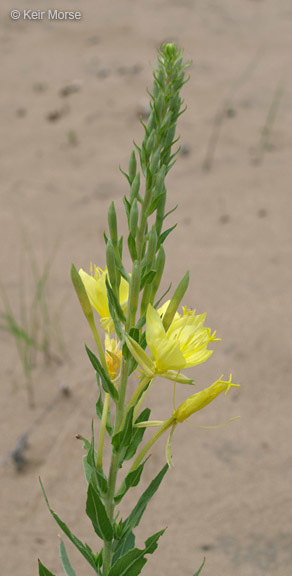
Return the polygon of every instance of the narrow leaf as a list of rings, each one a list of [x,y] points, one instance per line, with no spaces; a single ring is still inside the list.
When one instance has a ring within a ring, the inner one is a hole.
[[[44,497],[49,510],[52,516],[60,527],[70,540],[84,557],[88,562],[94,569],[96,573],[100,573],[99,572],[96,566],[95,560],[95,556],[90,548],[87,544],[85,545],[76,537],[62,520],[58,516],[52,509],[49,504],[48,499],[41,481],[40,482]],[[51,576],[50,572],[44,572],[39,574],[41,576]]]
[[[117,560],[110,570],[108,576],[137,576],[140,574],[143,567],[147,561],[145,557],[146,554],[152,554],[156,549],[158,540],[165,530],[161,530],[146,540],[144,549],[135,548],[131,550]]]
[[[91,482],[90,482],[88,487],[86,507],[86,512],[92,523],[95,531],[99,537],[103,540],[107,541],[111,541],[113,537],[113,531],[112,526],[107,515],[104,505],[101,500],[99,495]]]
[[[113,564],[115,564],[118,559],[122,556],[126,554],[129,550],[133,549],[135,545],[135,535],[131,532],[130,532],[127,537],[121,540],[116,540],[113,547],[114,552],[113,557]]]
[[[110,394],[115,402],[118,398],[118,393],[114,385],[107,374],[106,373],[98,359],[86,345],[85,346],[86,350],[90,360],[95,370],[99,375],[101,379],[102,385],[105,391]]]
[[[65,546],[62,540],[61,540],[59,549],[60,555],[61,560],[64,571],[66,575],[67,576],[76,576],[76,574],[72,567],[69,559],[67,553]]]
[[[138,525],[150,499],[152,498],[158,489],[165,475],[169,468],[167,463],[158,474],[152,481],[147,488],[138,501],[136,505],[128,517],[123,523],[122,530],[122,534],[123,536],[134,529]]]
[[[199,569],[194,575],[195,576],[199,576],[201,572],[203,567],[204,567],[206,558],[204,558],[203,562]]]
[[[176,228],[177,224],[175,224],[175,225],[171,227],[162,233],[159,237],[158,243],[158,247],[163,244],[163,243],[166,239],[169,234]]]
[[[126,322],[126,318],[118,300],[111,287],[109,283],[107,277],[106,279],[106,285],[108,296],[108,297],[111,301],[111,302],[115,309],[117,316],[121,322],[125,323]]]
[[[140,464],[136,469],[128,473],[124,479],[121,485],[114,498],[115,503],[118,504],[130,488],[133,487],[137,486],[140,480],[143,469],[146,462],[146,460]]]
[[[132,436],[131,441],[128,447],[124,457],[124,460],[130,460],[135,454],[141,442],[142,442],[145,431],[145,428],[140,428],[134,427],[133,435]],[[148,421],[151,412],[149,408],[145,408],[141,413],[135,422],[135,424],[137,424],[142,421]]]
[[[39,576],[53,576],[55,575],[51,572],[42,564],[40,560],[38,560],[39,574]]]

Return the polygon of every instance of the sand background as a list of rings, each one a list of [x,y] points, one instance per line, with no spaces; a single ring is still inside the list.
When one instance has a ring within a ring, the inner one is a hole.
[[[222,0],[121,2],[63,0],[62,9],[82,10],[81,22],[11,21],[10,8],[45,10],[61,7],[57,1],[39,0],[28,3],[2,0],[0,10],[1,91],[0,96],[1,135],[0,146],[1,178],[1,281],[17,311],[21,280],[21,261],[27,263],[22,228],[30,239],[40,267],[60,237],[49,280],[50,311],[61,309],[60,326],[67,352],[61,365],[46,366],[39,360],[33,371],[35,409],[28,407],[22,371],[10,336],[0,332],[1,358],[0,468],[1,482],[1,574],[8,576],[31,576],[37,573],[37,557],[58,576],[63,574],[58,557],[59,530],[46,509],[37,478],[41,475],[52,505],[80,538],[97,548],[92,528],[84,513],[86,492],[81,463],[82,446],[74,434],[90,435],[90,421],[95,412],[96,386],[82,343],[93,344],[70,283],[69,270],[72,262],[87,269],[91,260],[103,267],[105,263],[103,237],[109,203],[114,198],[120,218],[120,230],[125,230],[122,200],[128,185],[117,167],[127,167],[133,139],[140,141],[143,133],[138,118],[147,108],[146,86],[151,87],[151,64],[155,63],[157,46],[172,39],[185,49],[185,56],[192,61],[190,82],[182,90],[188,108],[178,126],[183,151],[168,178],[168,208],[180,204],[168,221],[179,225],[166,242],[167,261],[164,285],[177,282],[188,268],[192,276],[185,303],[207,314],[207,322],[223,340],[214,345],[215,353],[207,363],[191,371],[199,390],[230,371],[241,389],[221,398],[196,417],[197,424],[214,425],[240,414],[241,419],[224,428],[209,431],[184,424],[176,430],[173,446],[174,469],[170,471],[136,534],[139,546],[148,535],[168,525],[155,557],[151,557],[142,574],[193,575],[206,554],[205,576],[291,575],[292,557],[291,492],[292,468],[291,443],[291,265],[292,89],[291,66],[292,36],[292,5],[290,0]],[[171,386],[165,381],[157,381],[150,398],[154,419],[168,417],[172,405]],[[161,440],[148,464],[141,484],[126,501],[124,510],[128,509],[163,464],[165,442]],[[32,424],[24,469],[18,473],[8,453]],[[90,568],[68,542],[71,560],[78,576],[90,574]],[[216,144],[209,171],[205,171],[206,157],[210,157],[210,138]],[[67,398],[59,394],[62,383],[72,392]],[[177,402],[186,397],[188,390],[179,387]],[[76,90],[64,96],[64,88],[74,85]]]

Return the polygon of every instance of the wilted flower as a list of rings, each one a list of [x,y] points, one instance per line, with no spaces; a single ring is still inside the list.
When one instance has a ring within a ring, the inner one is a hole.
[[[119,342],[115,338],[111,338],[107,333],[105,339],[105,352],[106,362],[109,374],[111,379],[115,380],[120,369],[121,362],[122,358],[122,353]]]
[[[100,321],[103,328],[106,332],[110,332],[114,331],[114,325],[110,315],[108,301],[106,285],[106,279],[108,276],[107,268],[103,269],[94,266],[94,271],[91,263],[90,266],[90,274],[86,273],[82,268],[78,271],[86,290],[90,303],[100,316]],[[121,277],[119,292],[119,302],[124,312],[126,311],[129,291],[129,285],[123,277]]]

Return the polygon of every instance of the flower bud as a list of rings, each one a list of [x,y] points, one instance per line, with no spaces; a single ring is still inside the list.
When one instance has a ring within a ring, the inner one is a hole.
[[[130,231],[133,237],[135,238],[137,230],[139,213],[138,210],[138,206],[136,198],[134,198],[134,200],[132,204],[130,212],[129,225]]]
[[[106,258],[108,275],[110,280],[111,285],[115,293],[117,293],[118,287],[118,281],[116,264],[115,257],[114,249],[111,240],[108,240],[106,247]]]
[[[153,110],[152,111],[149,117],[147,124],[147,129],[150,134],[152,130],[156,128],[155,114]]]
[[[154,298],[154,297],[159,287],[164,269],[165,263],[165,254],[164,247],[160,246],[157,257],[156,262],[156,274],[153,280],[152,287],[152,303]]]
[[[130,328],[135,325],[135,320],[138,304],[139,295],[140,291],[140,280],[141,278],[140,265],[138,261],[135,261],[133,264],[131,280],[130,285],[130,292],[129,297],[128,304],[130,311],[130,317],[128,317],[128,321],[126,327],[126,331],[129,332]]]
[[[140,188],[140,173],[138,172],[135,176],[131,185],[130,194],[130,203],[132,203],[134,199],[138,196]]]
[[[112,201],[109,208],[108,215],[108,221],[110,236],[113,246],[117,246],[118,242],[117,223],[117,219],[116,212],[114,204],[114,202]]]
[[[148,248],[146,258],[146,263],[149,268],[151,268],[153,262],[155,257],[157,244],[157,236],[156,229],[155,225],[153,225],[150,232],[148,244]]]
[[[159,195],[162,191],[164,183],[165,177],[165,166],[161,166],[161,167],[157,173],[156,175],[155,188],[155,196]]]
[[[133,181],[136,174],[136,170],[137,166],[136,158],[134,150],[133,150],[130,157],[129,164],[129,177],[130,183],[131,185]]]
[[[166,332],[171,324],[180,303],[183,298],[186,291],[188,287],[189,281],[189,272],[187,272],[180,282],[176,289],[172,298],[165,313],[163,320],[163,325],[166,331]]]
[[[150,166],[151,173],[154,174],[158,171],[160,158],[161,156],[161,150],[159,147],[154,153],[152,157],[151,156]]]
[[[86,318],[89,322],[93,321],[93,313],[91,305],[85,288],[81,278],[74,264],[72,264],[71,269],[71,279],[78,298],[82,308],[82,310]]]
[[[151,155],[154,145],[156,138],[156,131],[157,130],[153,129],[150,134],[147,140],[146,145],[146,149],[149,156]]]

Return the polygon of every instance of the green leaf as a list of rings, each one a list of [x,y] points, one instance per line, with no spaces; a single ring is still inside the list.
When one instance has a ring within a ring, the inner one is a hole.
[[[145,557],[146,554],[153,554],[157,547],[158,540],[165,530],[162,530],[157,533],[153,535],[145,541],[145,548],[141,549],[135,548],[129,551],[124,555],[120,557],[112,567],[109,572],[108,576],[138,576],[143,568],[147,561]]]
[[[195,576],[199,576],[201,572],[203,567],[204,567],[206,558],[204,558],[203,562],[199,569],[194,575]]]
[[[111,302],[113,307],[114,307],[116,314],[119,320],[124,323],[126,322],[126,318],[118,300],[111,287],[109,283],[107,277],[106,280],[106,285],[108,298]]]
[[[69,559],[67,553],[65,546],[62,540],[61,539],[60,544],[59,551],[62,564],[66,576],[76,576],[76,574],[72,567]]]
[[[114,498],[115,503],[118,504],[122,499],[128,490],[132,487],[133,487],[137,486],[140,480],[143,469],[146,462],[146,460],[140,464],[136,469],[128,473],[122,482],[122,483]]]
[[[160,485],[165,475],[169,468],[167,463],[158,474],[152,481],[142,495],[138,501],[136,505],[128,517],[123,523],[122,527],[121,536],[124,536],[134,529],[138,525],[150,499],[153,497]]]
[[[55,575],[51,572],[42,564],[40,560],[38,560],[39,574],[39,576],[53,576]]]
[[[92,551],[90,547],[86,544],[84,545],[71,531],[67,526],[52,509],[49,504],[48,499],[41,481],[40,479],[40,483],[46,503],[51,514],[59,526],[67,536],[69,539],[94,569],[98,575],[99,571],[96,566],[95,560],[95,556]],[[50,572],[44,572],[39,575],[41,576],[51,576]]]
[[[146,428],[140,428],[134,427],[132,436],[131,441],[124,456],[124,460],[130,460],[134,456],[136,452],[138,447],[142,441]],[[135,422],[136,423],[148,421],[151,411],[148,407],[141,412],[141,413]]]
[[[141,290],[144,288],[145,284],[151,284],[156,274],[156,270],[150,270],[142,277],[141,282]]]
[[[129,226],[130,213],[131,205],[125,196],[124,195],[123,202],[127,218],[128,226]]]
[[[92,523],[95,531],[100,538],[105,541],[111,541],[113,537],[113,529],[104,506],[99,495],[91,481],[89,484],[88,488],[86,506],[86,512]]]
[[[118,397],[118,393],[114,385],[105,371],[102,366],[98,359],[89,348],[85,345],[86,350],[90,360],[95,370],[99,375],[100,376],[103,388],[106,392],[110,394],[114,401],[117,401]]]
[[[157,247],[159,248],[163,243],[166,239],[169,234],[176,228],[177,224],[175,224],[175,225],[171,227],[165,231],[159,236],[158,245]]]
[[[117,540],[114,542],[113,549],[113,559],[112,563],[115,564],[118,559],[122,556],[126,554],[129,550],[133,549],[135,545],[135,535],[131,531],[127,536],[127,537],[121,540]]]
[[[99,493],[104,494],[107,492],[108,487],[106,478],[102,470],[96,467],[97,453],[94,448],[94,427],[92,421],[92,437],[90,447],[88,451],[87,460],[88,465],[91,467],[92,473],[92,479],[94,486]]]
[[[133,413],[134,407],[132,407],[127,414],[125,423],[123,429],[119,432],[113,435],[112,440],[112,444],[114,448],[115,452],[121,451],[120,450],[125,447],[128,447],[131,441],[133,428]]]
[[[156,209],[162,197],[163,198],[166,194],[166,192],[164,191],[160,193],[152,200],[152,201],[148,209],[147,210],[147,215],[150,216]]]

